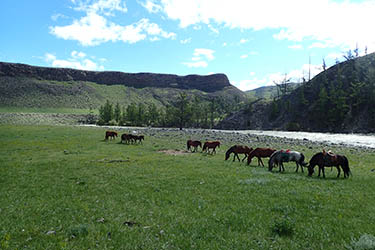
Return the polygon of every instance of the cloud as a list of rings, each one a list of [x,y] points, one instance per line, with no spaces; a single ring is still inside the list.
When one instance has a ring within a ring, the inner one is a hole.
[[[95,71],[100,70],[104,70],[104,66],[98,64],[87,58],[86,59],[86,54],[82,52],[72,51],[71,54],[71,58],[70,58],[66,60],[57,59],[56,56],[50,53],[46,53],[44,57],[44,60],[52,66],[55,67],[67,68],[71,68],[83,70],[93,70]]]
[[[208,66],[208,63],[205,61],[199,61],[195,62],[185,62],[181,63],[189,67],[190,68],[204,68]]]
[[[190,43],[192,39],[190,38],[186,38],[188,39],[180,40],[181,45],[182,44],[186,44]]]
[[[214,54],[215,51],[210,49],[200,48],[198,48],[194,50],[193,56],[191,60],[191,62],[185,62],[181,63],[191,68],[195,68],[202,67],[204,68],[208,66],[208,65],[207,61],[211,61],[215,58],[213,54]]]
[[[127,10],[125,5],[119,0],[111,0],[107,1],[101,0],[80,2],[79,0],[78,6],[74,9],[86,12],[86,15],[78,19],[73,20],[72,24],[64,26],[50,26],[50,33],[59,38],[67,40],[75,40],[84,46],[93,46],[110,41],[115,42],[121,41],[125,43],[135,43],[146,39],[150,36],[150,41],[160,40],[161,38],[170,39],[176,39],[176,34],[172,32],[167,32],[160,28],[158,24],[150,22],[148,19],[144,18],[135,23],[123,26],[110,21],[103,14],[110,17],[116,11],[126,12]],[[71,1],[74,3],[77,1]]]
[[[240,42],[240,44],[243,44],[249,42],[249,40],[247,39],[241,39]]]
[[[154,37],[151,39],[155,40],[155,37],[171,39],[175,39],[176,34],[171,32],[167,32],[161,29],[156,23],[152,23],[147,19],[143,19],[133,24],[125,26],[118,25],[112,22],[108,22],[106,18],[95,13],[88,13],[87,15],[79,20],[75,20],[72,25],[50,27],[50,33],[60,38],[67,40],[76,40],[84,46],[93,46],[110,41],[115,42],[120,41],[132,44],[144,40],[149,36]]]
[[[114,12],[114,11],[118,11],[126,13],[127,12],[127,8],[125,4],[126,3],[122,3],[122,0],[88,0],[84,1],[81,0],[77,1],[72,1],[73,4],[78,5],[78,6],[74,8],[75,10],[82,11],[88,13],[92,12],[95,13],[103,14],[107,16],[112,16]]]
[[[141,5],[145,8],[146,8],[148,12],[152,13],[156,13],[162,10],[162,7],[159,5],[154,2],[156,1],[148,0],[145,2],[141,2]]]
[[[355,1],[317,0],[313,1],[307,0],[289,0],[281,1],[277,0],[257,1],[235,0],[230,1],[218,0],[193,0],[189,1],[173,0],[159,0],[159,5],[163,14],[170,19],[179,21],[179,25],[183,28],[203,24],[208,25],[217,24],[223,27],[243,29],[251,29],[256,31],[260,30],[271,29],[275,30],[274,39],[287,40],[298,42],[306,40],[317,41],[336,46],[344,46],[353,48],[358,41],[368,46],[375,46],[375,33],[371,32],[373,28],[375,8],[375,1],[371,0]]]
[[[242,55],[241,54],[240,58],[243,59],[247,58],[249,56],[246,54]]]
[[[215,57],[214,58],[213,54],[215,51],[210,49],[198,48],[199,49],[195,49],[194,54],[193,52],[194,57],[199,57],[203,56],[208,60],[210,61],[214,59]]]

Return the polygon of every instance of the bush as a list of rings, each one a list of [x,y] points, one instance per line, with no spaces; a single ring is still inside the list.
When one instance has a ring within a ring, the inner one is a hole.
[[[352,240],[351,245],[347,247],[349,248],[347,249],[356,250],[375,250],[375,238],[373,235],[365,234],[364,234],[357,240]]]
[[[282,216],[281,218],[277,218],[272,226],[272,232],[280,236],[291,236],[294,232],[294,227],[295,225],[294,220],[293,220],[288,216]]]

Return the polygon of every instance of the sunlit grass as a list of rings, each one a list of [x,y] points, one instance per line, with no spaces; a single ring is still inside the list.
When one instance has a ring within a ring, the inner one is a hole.
[[[249,167],[244,163],[224,161],[224,153],[231,145],[225,141],[216,155],[192,153],[173,156],[158,152],[163,149],[184,150],[187,135],[175,133],[170,136],[146,136],[144,143],[139,145],[129,145],[119,144],[119,138],[115,141],[103,141],[105,129],[61,126],[4,126],[0,127],[0,248],[11,249],[230,249],[342,249],[363,234],[374,234],[375,200],[374,164],[375,156],[372,152],[344,149],[340,153],[347,155],[351,163],[353,175],[348,179],[336,179],[337,170],[326,169],[327,179],[306,177],[307,173],[294,173],[295,164],[286,164],[286,172],[281,174],[276,171],[269,173],[266,168],[258,167],[255,159]],[[310,149],[299,146],[298,150],[302,151],[308,159],[316,152],[317,148]],[[293,148],[293,145],[279,145],[285,148]]]

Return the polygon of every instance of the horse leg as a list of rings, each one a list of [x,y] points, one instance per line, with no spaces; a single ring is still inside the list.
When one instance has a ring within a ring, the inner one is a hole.
[[[337,179],[338,177],[339,179],[340,174],[340,170],[341,171],[339,166],[336,166],[336,167],[338,171]]]
[[[249,156],[245,153],[245,156],[242,160],[242,162]]]
[[[236,156],[239,162],[240,162],[240,159],[237,153],[236,152]]]
[[[323,174],[323,178],[325,178],[325,171],[323,166],[322,170]]]
[[[296,161],[296,171],[294,172],[298,173],[299,165]]]
[[[264,165],[262,161],[261,157],[258,157],[258,167],[260,162],[264,168]]]

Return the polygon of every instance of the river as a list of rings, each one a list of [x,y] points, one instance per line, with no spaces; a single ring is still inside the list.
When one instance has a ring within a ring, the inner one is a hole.
[[[270,136],[286,138],[299,139],[306,139],[311,141],[322,142],[326,142],[351,146],[358,146],[371,148],[375,148],[375,135],[353,134],[320,133],[310,132],[298,132],[276,131],[271,131],[249,130],[235,131],[237,132],[247,134],[263,135]]]

